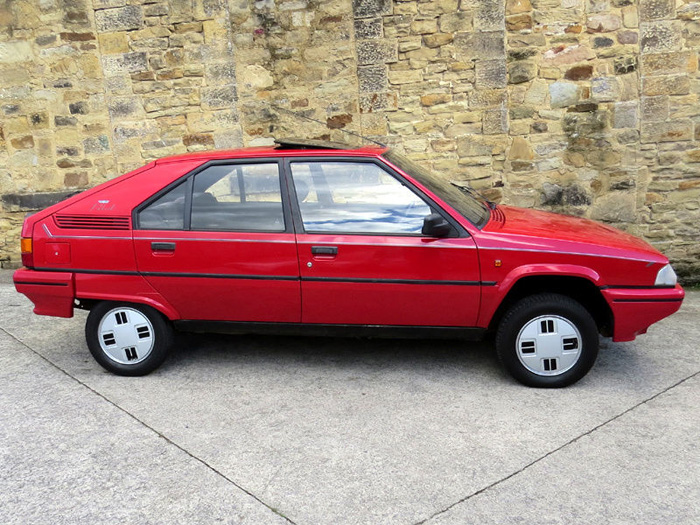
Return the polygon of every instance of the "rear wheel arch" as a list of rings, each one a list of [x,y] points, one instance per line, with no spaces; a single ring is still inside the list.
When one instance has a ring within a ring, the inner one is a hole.
[[[561,275],[536,275],[521,277],[512,285],[494,313],[489,325],[489,331],[495,331],[506,313],[518,302],[527,297],[544,293],[552,293],[568,297],[579,303],[588,311],[595,321],[599,332],[606,337],[612,335],[614,318],[610,307],[597,286],[591,281],[584,277]]]

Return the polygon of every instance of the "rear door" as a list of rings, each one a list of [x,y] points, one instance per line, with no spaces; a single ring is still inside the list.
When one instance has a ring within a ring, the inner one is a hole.
[[[288,201],[282,190],[280,163],[277,158],[250,162],[210,162],[167,188],[136,210],[134,238],[138,269],[159,293],[163,295],[179,313],[182,319],[199,320],[265,322],[300,322],[300,289],[297,254]]]
[[[438,207],[378,160],[290,159],[286,168],[292,177],[302,288],[302,319],[305,323],[416,326],[475,326],[479,307],[480,289],[477,252],[473,239],[464,231],[456,227],[451,237],[433,238],[421,235],[424,217],[432,212],[442,212]]]

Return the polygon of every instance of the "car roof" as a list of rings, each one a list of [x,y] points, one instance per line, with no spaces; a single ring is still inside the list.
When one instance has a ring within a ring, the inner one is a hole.
[[[197,160],[243,159],[286,156],[353,156],[364,157],[369,156],[376,157],[386,152],[389,148],[379,145],[366,145],[358,147],[342,143],[326,141],[299,139],[285,139],[276,139],[276,145],[272,146],[250,147],[228,150],[202,151],[167,157],[156,160],[156,164]]]

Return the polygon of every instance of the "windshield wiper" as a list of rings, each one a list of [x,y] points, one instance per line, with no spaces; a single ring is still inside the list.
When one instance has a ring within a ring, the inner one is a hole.
[[[491,210],[496,209],[497,205],[496,203],[484,197],[468,185],[464,185],[451,181],[450,183],[462,191],[469,194],[478,200],[484,201]]]

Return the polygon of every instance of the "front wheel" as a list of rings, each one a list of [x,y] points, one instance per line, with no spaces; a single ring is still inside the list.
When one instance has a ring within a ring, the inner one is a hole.
[[[498,328],[496,339],[496,347],[499,359],[508,372],[516,379],[527,386],[556,388],[570,385],[583,378],[593,365],[598,353],[599,343],[596,323],[590,314],[581,304],[570,298],[562,295],[546,293],[528,297],[518,302],[506,312]]]
[[[157,311],[147,305],[109,302],[102,302],[93,307],[87,319],[85,330],[88,347],[95,360],[107,370],[118,375],[131,376],[147,375],[161,365],[167,356],[173,341],[173,331],[167,320]]]

